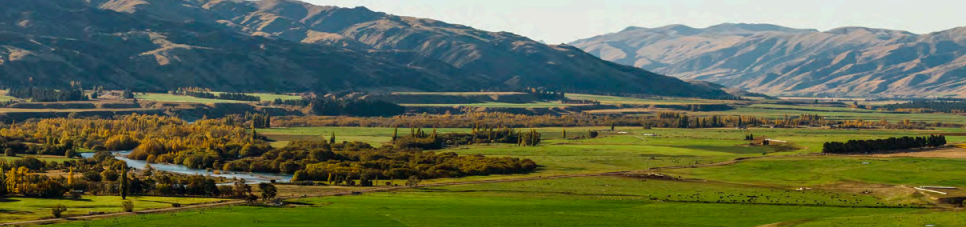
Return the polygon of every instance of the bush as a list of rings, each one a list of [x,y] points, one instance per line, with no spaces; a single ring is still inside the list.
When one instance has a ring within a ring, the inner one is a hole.
[[[4,150],[5,156],[10,157],[15,157],[16,155],[13,149],[9,148],[7,148]]]
[[[125,213],[126,212],[133,212],[134,208],[134,205],[132,201],[128,200],[124,200],[123,202],[122,200],[122,207]]]
[[[61,204],[57,204],[51,211],[52,215],[56,218],[60,218],[62,217],[62,213],[66,211],[67,209],[67,207]]]

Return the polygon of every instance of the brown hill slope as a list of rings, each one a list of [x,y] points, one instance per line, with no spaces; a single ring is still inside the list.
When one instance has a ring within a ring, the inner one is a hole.
[[[620,32],[577,41],[572,44],[604,59],[635,66],[686,79],[703,80],[763,93],[804,95],[823,94],[849,95],[916,96],[953,94],[966,95],[966,57],[966,29],[960,28],[924,35],[919,35],[901,31],[855,27],[839,28],[824,32],[788,28],[772,25],[725,24],[702,29],[696,29],[681,25],[650,29],[632,27]]]
[[[369,53],[322,46],[313,46],[240,34],[198,22],[176,22],[92,8],[85,2],[73,0],[37,0],[33,1],[0,1],[0,8],[6,9],[0,17],[0,83],[5,86],[61,86],[76,80],[87,85],[101,85],[117,88],[135,88],[147,90],[161,90],[190,86],[209,87],[220,90],[297,91],[326,91],[361,88],[400,87],[428,90],[473,90],[483,77],[457,71],[445,71],[426,65],[402,65],[370,56]]]
[[[648,94],[674,96],[717,97],[728,96],[723,91],[702,86],[694,86],[686,82],[632,67],[623,66],[605,61],[570,46],[549,46],[511,33],[482,31],[470,27],[442,22],[430,19],[397,16],[361,8],[345,8],[313,5],[303,2],[284,0],[239,1],[235,0],[89,0],[93,6],[148,18],[160,18],[170,21],[195,21],[250,35],[323,46],[343,48],[370,53],[372,57],[402,65],[418,62],[438,67],[445,65],[451,67],[441,71],[461,72],[481,78],[486,81],[469,83],[480,89],[514,90],[525,87],[544,87],[574,92]],[[182,5],[178,9],[171,5]]]

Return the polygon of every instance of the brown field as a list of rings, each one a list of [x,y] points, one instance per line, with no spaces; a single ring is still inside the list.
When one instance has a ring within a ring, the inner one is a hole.
[[[882,157],[886,158],[895,157],[907,157],[930,158],[947,158],[966,159],[966,149],[957,147],[949,148],[941,149],[933,151],[919,152],[900,153],[892,154],[887,154],[871,155],[874,157]]]

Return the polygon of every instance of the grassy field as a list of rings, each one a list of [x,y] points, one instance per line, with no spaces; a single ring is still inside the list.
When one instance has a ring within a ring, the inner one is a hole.
[[[39,160],[46,161],[54,161],[61,162],[70,160],[72,160],[63,156],[45,156],[29,155],[19,154],[18,156],[14,157],[9,157],[0,155],[0,160],[4,160],[8,162],[11,162],[18,159],[21,159],[28,156],[36,158]]]
[[[941,131],[878,130],[785,129],[755,129],[749,130],[727,129],[660,129],[646,130],[636,127],[616,127],[617,131],[627,133],[608,132],[610,127],[581,127],[577,128],[537,128],[544,139],[540,147],[522,147],[506,144],[482,144],[449,148],[442,151],[457,153],[461,155],[481,155],[526,158],[532,159],[541,166],[535,175],[547,175],[641,170],[655,167],[686,166],[719,162],[748,157],[814,154],[820,152],[822,144],[828,141],[846,141],[852,139],[876,139],[909,135],[925,135]],[[279,128],[258,130],[263,134],[277,141],[274,145],[283,147],[288,141],[328,139],[331,133],[335,133],[337,141],[363,141],[378,146],[391,140],[392,128],[309,127],[305,128]],[[742,138],[748,134],[791,142],[788,146],[749,146]],[[568,130],[568,137],[583,135],[589,130],[608,130],[601,133],[602,138],[578,140],[562,140],[562,130]],[[456,132],[469,132],[469,129],[456,129],[445,128],[436,130],[441,133]],[[949,137],[950,142],[966,142],[966,137]],[[400,136],[409,133],[408,129],[399,129]],[[959,129],[947,129],[946,131],[963,131]],[[657,136],[645,136],[653,133]]]
[[[428,180],[424,183],[542,177],[558,175],[642,170],[658,167],[698,167],[656,170],[675,180],[640,177],[633,174],[625,176],[589,177],[436,187],[350,196],[298,199],[293,206],[281,208],[255,207],[236,207],[189,211],[172,214],[155,214],[96,221],[65,223],[72,226],[90,225],[95,226],[245,226],[249,225],[322,226],[756,226],[770,224],[777,226],[844,226],[917,225],[955,226],[964,216],[959,212],[947,212],[929,208],[934,206],[926,196],[911,187],[926,185],[966,187],[966,159],[940,158],[841,156],[818,156],[823,142],[965,131],[957,128],[925,130],[737,129],[645,129],[637,127],[579,127],[575,128],[537,128],[544,140],[538,147],[522,147],[504,144],[481,144],[449,148],[438,152],[454,152],[461,155],[530,158],[540,165],[536,173]],[[376,145],[389,142],[394,128],[309,127],[262,129],[258,130],[281,145],[287,141],[327,139],[334,132],[338,141],[364,141]],[[742,139],[747,134],[790,142],[782,146],[752,146]],[[293,187],[282,188],[281,195],[300,195],[329,189]],[[593,139],[568,140],[561,138],[564,129],[570,137],[586,134],[589,130],[601,130],[601,137]],[[728,165],[701,167],[701,165],[730,161],[738,158],[755,158]],[[439,133],[469,132],[469,129],[440,128]],[[966,142],[966,136],[951,136],[947,139],[953,143]],[[399,129],[401,136],[409,133],[408,129]]]
[[[805,114],[813,114],[822,116],[829,120],[855,120],[859,119],[867,121],[878,121],[884,119],[893,123],[900,122],[906,119],[914,121],[953,123],[966,124],[966,117],[948,114],[920,114],[883,112],[859,109],[855,109],[835,107],[817,107],[786,105],[753,105],[750,107],[740,107],[733,110],[725,111],[703,112],[693,112],[689,115],[696,116],[703,116],[720,115],[724,116],[733,115],[743,115],[765,117],[771,119],[781,118],[787,115],[791,117],[798,116]]]
[[[122,212],[121,203],[122,199],[118,196],[85,196],[80,199],[56,199],[22,198],[18,197],[0,198],[0,218],[0,222],[6,222],[34,220],[52,217],[51,208],[59,204],[66,206],[69,209],[63,214],[66,216],[81,215],[85,215],[91,212],[102,212],[109,213]],[[172,207],[173,202],[185,205],[220,201],[223,199],[193,198],[167,197],[144,197],[132,196],[127,198],[133,202],[136,210]]]
[[[455,96],[465,96],[486,95],[511,95],[526,94],[521,92],[395,92],[392,94],[405,95],[432,95]]]
[[[402,104],[402,106],[421,107],[452,107],[456,106],[461,107],[478,107],[501,108],[551,108],[558,107],[575,106],[570,104],[563,104],[559,102],[545,102],[523,103],[510,103],[490,102],[485,103],[461,104]]]
[[[665,171],[672,174],[679,174],[694,178],[740,183],[749,183],[780,186],[813,186],[830,185],[853,182],[881,183],[886,184],[914,186],[945,186],[966,187],[966,159],[912,158],[881,158],[837,156],[821,156],[819,157],[792,157],[743,161],[735,165],[705,168],[669,170]]]
[[[314,141],[328,140],[332,134],[335,133],[337,141],[356,141],[369,143],[378,147],[385,143],[390,142],[394,128],[372,128],[350,127],[299,127],[297,128],[283,128],[259,129],[258,132],[266,136],[270,139],[276,141],[272,146],[283,146],[291,141],[299,141],[303,140]],[[470,132],[470,129],[458,129],[442,128],[437,130],[438,133],[464,132]],[[402,127],[399,131],[400,136],[410,133],[409,129]],[[430,132],[434,129],[424,129]]]
[[[303,98],[299,96],[288,95],[284,94],[257,93],[245,93],[245,94],[259,97],[263,101],[274,101],[275,99],[290,100],[299,100]],[[210,92],[213,94],[218,95],[225,92]]]
[[[804,193],[746,186],[720,185],[614,177],[601,177],[439,187],[384,193],[371,193],[360,196],[316,198],[295,200],[299,206],[284,208],[244,207],[221,208],[203,211],[189,211],[176,214],[147,215],[97,221],[89,224],[96,226],[171,226],[231,226],[254,225],[295,226],[753,226],[795,220],[804,220],[850,216],[890,215],[923,210],[904,208],[859,208],[832,206],[809,206],[704,202],[718,199],[709,197],[748,195],[772,196],[784,202],[801,201],[835,201],[847,195],[819,192]],[[692,193],[705,193],[712,195],[700,202],[689,201]],[[853,199],[874,205],[877,200],[869,195]],[[67,225],[79,226],[83,224],[75,222]]]
[[[176,95],[163,93],[148,93],[146,94],[139,94],[134,97],[140,100],[152,101],[165,102],[173,102],[196,103],[241,103],[241,101],[227,100],[198,98],[189,96]]]
[[[608,105],[617,104],[640,105],[645,105],[656,104],[660,105],[689,104],[712,104],[733,103],[733,101],[721,100],[686,99],[675,98],[663,99],[646,99],[625,97],[579,94],[566,94],[565,96],[570,99],[577,100],[584,100],[599,101],[603,104],[610,104]]]
[[[914,212],[898,214],[878,214],[866,216],[848,217],[838,217],[822,219],[803,223],[793,226],[808,227],[816,227],[839,226],[845,227],[852,226],[907,226],[911,227],[932,226],[963,226],[966,221],[966,212],[957,212],[947,211],[943,212],[935,211],[922,211],[920,212]]]

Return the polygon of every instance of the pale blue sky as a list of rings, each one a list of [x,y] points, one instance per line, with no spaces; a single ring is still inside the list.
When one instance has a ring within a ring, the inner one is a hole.
[[[418,0],[303,0],[320,5],[334,5],[347,7],[364,6],[374,10],[400,15],[430,18],[491,31],[507,31],[556,44],[621,30],[629,26],[656,27],[672,24],[683,24],[701,28],[726,22],[743,23],[768,23],[800,28],[812,28],[823,30],[846,26],[857,26],[903,30],[922,34],[966,25],[966,1],[960,0],[736,0]]]

